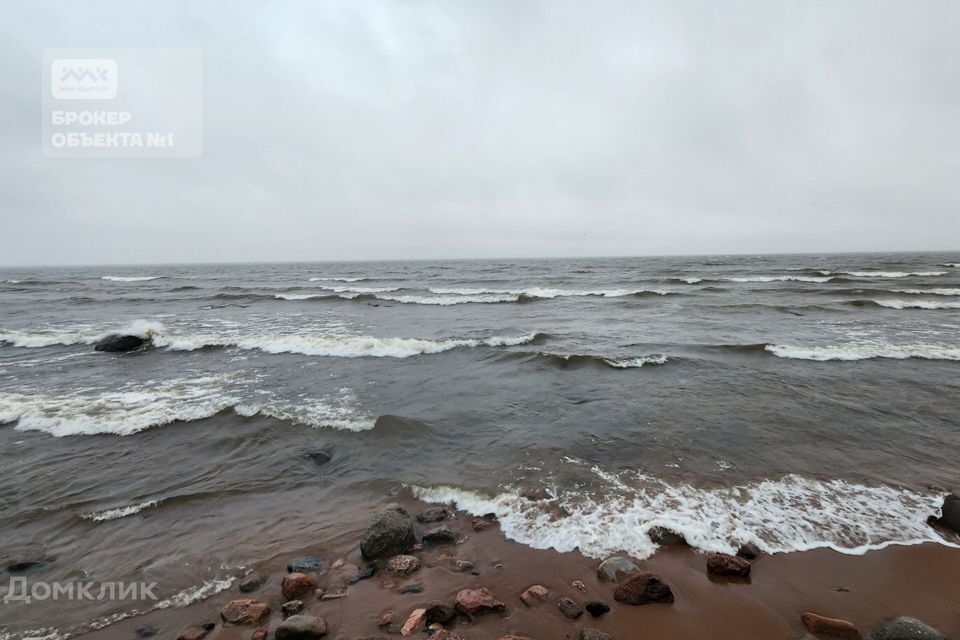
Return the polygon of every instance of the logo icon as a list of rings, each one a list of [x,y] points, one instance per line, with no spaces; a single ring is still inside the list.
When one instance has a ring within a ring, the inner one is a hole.
[[[54,98],[60,100],[111,100],[117,96],[117,62],[112,59],[78,59],[54,59],[51,65],[51,93]]]

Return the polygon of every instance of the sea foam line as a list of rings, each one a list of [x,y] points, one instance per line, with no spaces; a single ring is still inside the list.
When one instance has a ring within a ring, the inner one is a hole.
[[[132,505],[95,512],[83,513],[79,517],[96,522],[103,522],[122,518],[139,513],[144,510],[157,507],[163,501],[155,499]]]
[[[765,350],[778,357],[792,359],[819,361],[854,361],[878,358],[897,359],[917,358],[922,359],[956,361],[960,360],[960,347],[928,344],[897,345],[878,343],[851,343],[826,346],[766,345]]]

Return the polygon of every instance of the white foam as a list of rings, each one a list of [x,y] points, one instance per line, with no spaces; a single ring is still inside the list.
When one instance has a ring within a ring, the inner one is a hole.
[[[367,278],[359,277],[312,277],[308,280],[312,282],[325,281],[352,282],[356,282],[365,280]]]
[[[879,358],[901,359],[916,358],[936,360],[960,360],[960,347],[928,344],[898,345],[879,343],[848,343],[835,345],[815,347],[783,345],[766,345],[765,350],[781,358],[820,361],[852,361]]]
[[[604,359],[607,364],[616,368],[639,368],[646,364],[659,365],[665,364],[668,360],[667,356],[662,354],[654,354],[652,355],[631,358],[615,359]]]
[[[506,536],[537,549],[553,548],[563,553],[577,549],[587,557],[600,558],[622,551],[642,560],[658,549],[646,534],[652,526],[664,526],[683,534],[687,541],[700,550],[733,553],[739,543],[753,542],[768,554],[825,547],[849,554],[859,554],[894,543],[905,544],[933,541],[947,544],[926,523],[927,517],[938,513],[942,497],[888,486],[872,487],[840,480],[819,481],[788,474],[784,478],[725,488],[703,489],[684,484],[674,485],[634,472],[611,474],[595,467],[591,470],[601,480],[604,488],[589,496],[574,490],[555,491],[551,500],[539,501],[524,498],[511,490],[494,496],[448,486],[412,487],[414,494],[425,501],[452,504],[475,515],[495,513]]]
[[[159,500],[149,500],[144,502],[123,507],[119,507],[102,511],[79,514],[81,518],[90,520],[94,522],[101,522],[113,520],[136,514],[146,509],[157,507],[161,501]]]
[[[704,279],[700,277],[669,277],[668,280],[686,283],[687,284],[695,284],[703,282]]]
[[[605,297],[623,297],[647,293],[661,295],[666,295],[670,292],[659,290],[628,288],[585,290],[532,287],[534,288],[516,289],[457,288],[430,288],[429,292],[440,295],[473,296],[482,295],[503,295],[518,296],[522,295],[527,297],[544,298],[594,296]]]
[[[487,304],[513,302],[518,301],[518,295],[509,293],[498,294],[494,293],[481,293],[473,295],[433,295],[429,296],[407,295],[377,295],[379,299],[407,304],[433,305],[446,306],[464,304]]]
[[[825,283],[831,281],[833,278],[829,276],[824,276],[820,277],[816,276],[746,276],[742,277],[728,277],[724,280],[741,283],[764,283],[792,281],[810,283]]]
[[[376,417],[363,414],[359,407],[359,402],[352,389],[342,388],[336,397],[328,397],[321,399],[300,399],[295,403],[285,402],[271,397],[261,402],[246,402],[233,407],[238,414],[247,417],[261,415],[318,428],[326,427],[351,431],[364,431],[374,429]]]
[[[107,275],[100,278],[104,280],[118,282],[133,282],[150,281],[163,278],[163,276],[117,276]]]
[[[915,295],[928,295],[951,296],[960,296],[960,288],[933,288],[931,289],[910,289],[894,290],[894,292]]]
[[[152,427],[179,421],[193,421],[210,417],[238,403],[239,399],[224,392],[223,375],[190,379],[181,379],[142,385],[129,385],[116,390],[91,390],[42,394],[0,393],[0,424],[17,422],[16,429],[20,431],[37,430],[56,436],[105,434],[130,435]]]
[[[937,301],[888,299],[886,300],[872,300],[879,306],[896,309],[914,309],[937,310],[960,309],[960,302],[947,302]]]
[[[205,335],[163,336],[154,339],[155,345],[175,350],[191,350],[212,346],[231,346],[247,350],[258,350],[268,353],[295,353],[314,356],[345,357],[383,357],[404,358],[424,354],[433,354],[464,347],[495,346],[508,346],[529,343],[535,339],[536,334],[517,336],[496,336],[485,338],[460,338],[435,340],[412,338],[341,335],[295,335],[229,336]]]
[[[33,332],[28,332],[16,330],[10,331],[0,331],[0,342],[8,343],[16,347],[31,348],[38,348],[61,345],[66,346],[80,344],[92,344],[97,341],[99,335],[88,331],[66,331],[44,330]]]
[[[943,263],[942,267],[943,266],[953,268],[960,268],[960,263]]]
[[[841,273],[845,275],[861,278],[894,278],[917,277],[924,277],[943,276],[948,272],[940,271],[905,272],[893,271],[847,271]]]

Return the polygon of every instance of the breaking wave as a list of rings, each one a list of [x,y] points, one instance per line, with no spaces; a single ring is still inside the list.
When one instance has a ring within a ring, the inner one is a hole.
[[[902,272],[898,271],[845,271],[838,273],[858,278],[894,278],[917,277],[927,277],[942,276],[947,274],[947,272],[941,271]]]
[[[466,296],[479,296],[483,295],[508,296],[547,299],[561,297],[582,297],[586,296],[609,297],[619,297],[653,295],[661,296],[670,295],[679,295],[672,292],[649,289],[623,288],[617,289],[578,290],[534,287],[525,289],[497,289],[475,288],[429,288],[430,293],[441,295]]]
[[[617,369],[624,369],[639,368],[645,365],[661,365],[668,363],[668,356],[661,354],[653,354],[641,356],[615,358],[595,355],[569,354],[558,354],[542,352],[514,352],[505,357],[509,359],[533,359],[561,369],[594,366],[607,367]]]
[[[368,278],[362,277],[311,277],[308,281],[315,282],[331,281],[334,282],[357,282],[369,280]]]
[[[943,310],[956,309],[960,309],[960,302],[954,302],[919,300],[881,299],[877,300],[869,299],[871,300],[858,300],[852,301],[849,303],[858,306],[876,306],[901,310],[906,309]]]
[[[793,475],[732,487],[704,489],[685,484],[675,485],[636,472],[608,473],[595,467],[591,470],[600,480],[604,489],[589,496],[577,490],[553,490],[547,500],[529,499],[512,490],[493,496],[449,486],[410,487],[416,497],[429,502],[450,504],[476,515],[495,513],[506,536],[534,548],[565,552],[577,549],[587,557],[600,558],[623,551],[643,560],[659,548],[646,535],[651,527],[662,526],[681,533],[692,546],[705,551],[733,553],[741,542],[754,542],[767,554],[827,547],[852,555],[893,544],[913,544],[932,541],[947,544],[926,522],[927,516],[938,515],[943,496],[931,493],[925,494],[889,486],[869,486],[838,480],[821,481]]]
[[[103,280],[118,282],[133,282],[150,281],[164,278],[164,276],[119,276],[107,275],[100,278]]]
[[[818,283],[825,283],[831,281],[833,278],[829,276],[818,276],[783,275],[779,276],[754,276],[732,277],[722,278],[727,281],[742,283],[757,283],[786,282],[791,281],[795,282]]]
[[[115,508],[97,512],[93,512],[80,514],[80,517],[95,522],[103,522],[118,519],[136,514],[146,509],[157,507],[163,501],[159,500],[149,500],[144,502],[128,506]]]
[[[778,357],[793,359],[819,361],[854,361],[878,358],[899,359],[920,358],[918,359],[960,361],[960,347],[926,344],[896,345],[877,343],[849,343],[829,346],[812,347],[770,344],[764,347],[766,351]]]
[[[902,293],[914,295],[928,295],[951,296],[960,296],[960,288],[934,288],[930,289],[912,289],[894,290],[895,293]]]

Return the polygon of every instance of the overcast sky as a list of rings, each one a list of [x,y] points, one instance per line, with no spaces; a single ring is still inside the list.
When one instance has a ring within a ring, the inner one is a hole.
[[[0,217],[0,265],[47,264],[798,252],[958,249],[960,223],[960,1],[715,2],[422,1],[182,2],[0,0]],[[196,159],[60,159],[43,157],[40,138],[41,53],[48,47],[197,47],[203,54],[204,154]]]

